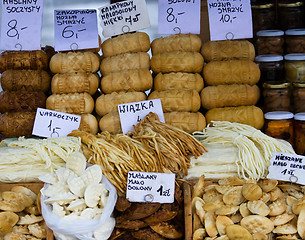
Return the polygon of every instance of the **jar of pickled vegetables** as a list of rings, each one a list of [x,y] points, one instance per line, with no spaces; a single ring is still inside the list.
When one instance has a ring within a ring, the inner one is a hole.
[[[266,135],[279,139],[282,139],[287,141],[293,146],[294,139],[294,135],[293,118],[294,117],[293,113],[285,111],[274,111],[272,112],[268,112],[264,114],[265,120],[265,124],[264,131]]]
[[[285,72],[284,67],[283,56],[279,55],[267,54],[269,55],[258,55],[255,59],[255,61],[259,67],[261,72],[260,82],[261,84],[267,82],[283,82],[285,78],[284,77]]]
[[[305,83],[293,83],[292,92],[292,98],[294,113],[296,113],[305,112]]]
[[[257,38],[256,43],[256,47],[257,53],[258,55],[271,54],[283,55],[284,51],[284,31],[280,30],[261,30],[256,33]]]
[[[285,31],[285,35],[286,51],[287,54],[292,53],[305,53],[305,28],[301,28],[303,29],[289,29]]]
[[[265,2],[260,4],[259,3],[255,3],[251,5],[252,13],[253,28],[254,36],[256,32],[260,30],[273,29],[275,28],[275,9],[274,5],[270,0],[270,4]]]
[[[285,72],[286,80],[292,82],[304,82],[305,84],[305,54],[303,53],[292,53],[294,54],[289,54],[285,55],[284,60],[285,58],[285,65],[284,63],[285,68]]]
[[[272,83],[268,82],[270,83],[264,83],[263,86],[263,98],[264,106],[263,108],[264,112],[281,111],[290,111],[291,106],[290,101],[291,94],[290,87],[290,83]]]
[[[278,16],[280,29],[285,30],[295,28],[300,28],[304,27],[304,11],[303,7],[304,3],[303,1],[283,1],[282,3],[278,3]]]
[[[305,155],[305,112],[301,113],[298,113],[294,115],[294,138],[295,136],[294,148],[295,152],[300,155]]]

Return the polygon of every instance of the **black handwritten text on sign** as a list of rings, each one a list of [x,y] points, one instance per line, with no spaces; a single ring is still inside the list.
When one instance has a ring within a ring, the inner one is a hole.
[[[201,0],[169,0],[167,1],[159,1],[158,14],[158,34],[172,34],[185,33],[189,33],[200,34],[200,12],[201,6],[200,8]]]
[[[235,39],[246,38],[252,38],[253,34],[252,29],[252,17],[250,0],[207,0],[208,11],[209,17],[210,35],[212,41],[217,40]]]
[[[42,22],[43,0],[16,0],[12,1],[8,0],[2,0],[2,10],[1,14],[2,16],[1,29],[0,50],[36,50],[40,49],[41,32]]]
[[[55,10],[54,13],[55,46],[55,50],[59,51],[70,50],[84,49],[93,48],[97,48],[99,44],[98,41],[97,15],[97,11],[94,9],[83,9],[81,10]]]

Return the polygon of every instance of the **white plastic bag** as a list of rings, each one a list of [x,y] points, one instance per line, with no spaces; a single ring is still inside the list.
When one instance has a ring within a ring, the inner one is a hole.
[[[53,213],[51,205],[43,203],[45,199],[46,201],[46,196],[41,195],[41,208],[42,214],[47,225],[59,238],[64,239],[77,239],[86,240],[93,239],[93,232],[99,228],[106,223],[109,228],[113,227],[112,228],[110,234],[114,227],[115,223],[112,221],[111,216],[115,206],[117,199],[117,193],[115,188],[104,175],[102,181],[105,187],[109,192],[109,196],[106,204],[104,208],[103,207],[103,212],[99,220],[89,219],[65,219]],[[42,189],[49,187],[46,183]],[[109,221],[114,223],[109,227]],[[63,237],[59,237],[62,235],[70,235]]]

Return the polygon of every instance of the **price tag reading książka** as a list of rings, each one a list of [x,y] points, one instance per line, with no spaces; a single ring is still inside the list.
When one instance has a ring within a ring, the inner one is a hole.
[[[128,172],[127,185],[126,197],[129,201],[134,202],[150,202],[169,203],[174,203],[175,183],[175,174],[171,173],[165,173],[143,172],[139,172],[131,171]]]
[[[165,122],[162,107],[161,100],[159,99],[150,99],[152,100],[147,100],[145,101],[128,103],[122,104],[118,104],[118,110],[123,134],[125,134],[129,131],[133,131],[133,125],[136,125],[140,120],[144,119],[145,116],[151,112],[153,112],[157,114],[159,118],[160,121],[164,123]]]
[[[54,46],[56,51],[75,50],[79,49],[83,49],[98,48],[99,46],[98,32],[97,21],[97,11],[94,9],[78,9],[76,10],[54,10],[54,31],[55,37]]]
[[[41,48],[40,44],[41,38],[42,21],[43,5],[43,0],[21,1],[22,0],[16,1],[3,0],[1,3],[2,8],[1,15],[1,27],[0,50],[40,50]]]
[[[270,161],[269,172],[267,178],[280,180],[292,182],[300,184],[305,185],[305,156],[287,153],[280,153],[276,152],[278,153],[273,153]]]
[[[103,37],[109,37],[122,34],[124,33],[131,32],[151,27],[150,26],[150,22],[146,4],[145,0],[129,0],[125,1],[122,1],[111,4],[104,7],[99,8],[99,17],[103,31]]]
[[[74,130],[78,129],[80,124],[81,118],[81,116],[50,110],[48,109],[38,108],[36,114],[34,125],[33,129],[32,134],[37,136],[50,138],[53,137],[59,137],[66,136]]]
[[[201,0],[188,0],[184,1],[172,0],[165,1],[159,0],[158,5],[158,34],[170,34],[187,33],[200,34],[200,22]]]
[[[207,3],[209,19],[210,39],[211,41],[233,39],[252,38],[253,36],[252,16],[250,0],[207,0]]]

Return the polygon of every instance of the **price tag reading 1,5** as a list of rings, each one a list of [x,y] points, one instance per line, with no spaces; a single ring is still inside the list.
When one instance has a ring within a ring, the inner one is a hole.
[[[287,181],[300,184],[305,185],[305,156],[287,153],[279,153],[277,152],[272,154],[272,157],[270,161],[269,172],[267,178],[280,180]]]
[[[99,17],[103,31],[103,37],[109,37],[125,33],[139,30],[149,28],[150,24],[149,17],[145,0],[129,0],[125,1],[121,1],[99,8]]]
[[[128,172],[126,197],[129,201],[134,202],[150,202],[169,203],[174,203],[175,183],[175,174],[169,173],[140,172],[131,171]]]
[[[60,112],[50,110],[41,108],[38,108],[37,110],[34,124],[32,134],[37,136],[50,138],[57,137],[66,136],[74,130],[78,129],[80,124],[81,118],[81,116]]]
[[[200,22],[201,0],[169,0],[165,1],[159,0],[158,5],[158,34],[170,34],[187,33],[200,34]]]
[[[54,10],[54,25],[55,37],[54,46],[56,51],[75,50],[79,49],[83,49],[98,48],[99,46],[98,32],[97,21],[97,11],[94,9],[79,9],[77,10]]]
[[[215,0],[207,0],[208,13],[209,17],[210,39],[211,41],[233,39],[252,38],[253,34],[252,25],[252,16],[250,0],[227,0],[223,1]]]
[[[0,50],[39,50],[40,48],[41,33],[42,23],[43,0],[34,0],[14,1],[4,0],[0,2],[2,6],[1,17],[1,27]]]

